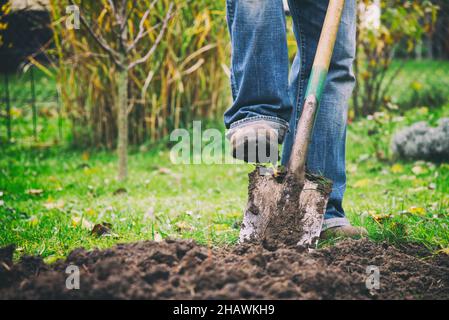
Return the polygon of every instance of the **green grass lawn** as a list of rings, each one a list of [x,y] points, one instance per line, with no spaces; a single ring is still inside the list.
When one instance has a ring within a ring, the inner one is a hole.
[[[392,97],[392,102],[397,104],[402,108],[410,108],[424,105],[429,106],[439,106],[448,101],[449,95],[449,77],[446,76],[449,72],[449,62],[436,60],[411,60],[407,61],[394,61],[388,76],[396,75],[391,83],[390,90],[386,93]]]
[[[433,125],[437,124],[439,118],[449,116],[449,103],[441,108],[430,109],[426,107],[417,108],[409,111],[402,115],[380,113],[371,118],[354,123],[350,125],[348,136],[348,163],[347,167],[348,177],[348,186],[345,204],[348,215],[354,224],[364,225],[369,229],[370,237],[376,240],[386,240],[394,242],[415,242],[422,243],[432,248],[446,248],[449,244],[448,224],[449,220],[449,163],[435,164],[422,161],[410,162],[396,161],[390,153],[390,143],[392,134],[402,127],[410,125],[418,121],[426,121]]]
[[[11,146],[1,151],[0,170],[0,246],[16,243],[19,254],[40,254],[50,261],[63,256],[76,247],[108,247],[115,243],[166,238],[192,238],[203,244],[219,245],[236,243],[247,193],[247,173],[252,170],[252,165],[171,165],[169,158],[169,150],[157,146],[148,151],[135,151],[130,154],[129,177],[127,183],[121,184],[115,180],[116,155],[104,152],[77,152],[55,147],[47,149],[34,149]],[[424,162],[395,162],[389,153],[389,143],[392,133],[399,128],[419,120],[429,120],[433,124],[440,116],[449,116],[449,105],[439,108],[420,108],[411,110],[403,115],[378,114],[372,118],[350,124],[348,136],[348,180],[345,206],[349,218],[354,224],[367,226],[371,239],[395,242],[419,242],[435,250],[449,247],[449,164],[436,165]],[[114,235],[97,237],[90,234],[93,223],[111,222]],[[126,192],[118,192],[125,187]]]

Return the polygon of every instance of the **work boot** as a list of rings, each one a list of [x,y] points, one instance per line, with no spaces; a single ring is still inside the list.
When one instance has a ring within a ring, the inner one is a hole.
[[[233,157],[240,160],[251,163],[271,163],[276,164],[279,159],[279,154],[278,149],[280,141],[279,140],[278,130],[274,129],[264,121],[254,121],[243,126],[232,129],[228,135],[231,145]]]
[[[322,239],[339,238],[362,238],[367,236],[368,234],[367,230],[363,227],[352,226],[350,225],[345,225],[347,226],[342,226],[334,227],[324,230],[326,231],[321,232],[320,238]]]

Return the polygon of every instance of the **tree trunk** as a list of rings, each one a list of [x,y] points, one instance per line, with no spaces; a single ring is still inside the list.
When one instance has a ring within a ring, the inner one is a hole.
[[[117,119],[118,123],[118,143],[117,147],[118,159],[118,180],[122,181],[126,180],[127,176],[127,165],[128,129],[128,70],[125,68],[120,68],[118,72],[117,83],[118,96],[117,97],[117,109],[118,115]]]
[[[423,53],[423,44],[422,40],[419,40],[415,47],[415,59],[418,60],[422,60],[423,56],[422,51]]]
[[[433,34],[430,34],[426,36],[426,44],[427,48],[426,57],[427,59],[432,60],[434,59],[433,50]]]

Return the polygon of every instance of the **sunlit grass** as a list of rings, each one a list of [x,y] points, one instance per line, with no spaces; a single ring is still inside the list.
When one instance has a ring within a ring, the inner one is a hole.
[[[234,244],[238,238],[239,224],[246,201],[247,174],[251,169],[251,165],[174,165],[170,163],[168,151],[163,148],[153,148],[149,151],[132,153],[130,157],[130,176],[127,183],[121,184],[115,181],[115,154],[100,152],[90,154],[53,148],[46,150],[16,149],[12,147],[3,151],[0,163],[1,170],[0,189],[3,193],[0,209],[0,245],[16,243],[19,254],[40,254],[50,261],[67,253],[77,247],[110,247],[113,243],[166,238],[192,238],[203,244],[214,245]],[[378,160],[375,155],[377,150],[387,150],[391,133],[397,128],[415,121],[449,114],[449,106],[432,111],[420,109],[409,111],[404,117],[392,116],[378,116],[377,120],[363,120],[350,125],[348,140],[348,186],[344,205],[353,224],[367,226],[372,240],[387,240],[393,242],[419,242],[435,249],[449,246],[449,164],[436,165],[424,162],[403,162],[391,160],[391,156],[386,160]],[[98,238],[90,234],[89,227],[83,228],[73,217],[82,217],[91,224],[106,222],[112,223],[114,236]],[[367,131],[373,121],[377,121],[378,133],[369,135]],[[31,189],[42,189],[42,195],[31,195],[26,192]],[[124,187],[126,192],[115,192]]]
[[[371,238],[380,240],[420,242],[433,247],[446,247],[449,242],[449,163],[437,164],[421,161],[410,162],[395,160],[389,151],[389,147],[392,134],[400,128],[418,121],[427,121],[434,125],[441,116],[449,117],[449,104],[441,108],[430,110],[424,107],[412,110],[402,115],[380,114],[370,120],[366,119],[351,125],[348,138],[348,186],[345,203],[350,219],[356,224],[364,225],[369,229]]]

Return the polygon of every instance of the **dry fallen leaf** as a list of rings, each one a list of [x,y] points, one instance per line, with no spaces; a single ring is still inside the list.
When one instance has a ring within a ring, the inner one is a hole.
[[[367,213],[376,221],[376,222],[381,223],[385,220],[389,219],[393,216],[390,214],[376,214],[375,212],[371,211]]]
[[[36,216],[32,216],[28,221],[31,226],[36,226],[38,224],[39,220]]]
[[[112,224],[104,222],[100,224],[96,224],[91,231],[91,235],[94,235],[99,237],[102,236],[114,236],[116,235],[112,233]]]
[[[154,235],[154,241],[157,242],[161,242],[163,240],[162,236],[158,233],[156,232]]]
[[[417,165],[412,168],[412,172],[416,175],[419,175],[427,173],[428,170],[425,168],[419,165]]]
[[[150,207],[145,213],[143,217],[143,220],[146,221],[150,220],[154,220],[155,216],[154,212],[154,208],[152,207]]]
[[[90,168],[90,165],[87,163],[82,163],[78,165],[77,168],[78,169],[85,169]]]
[[[157,172],[160,174],[167,175],[175,179],[177,183],[179,183],[181,179],[181,175],[178,174],[173,172],[173,171],[168,168],[162,167],[160,167]]]
[[[425,208],[413,206],[409,208],[408,211],[409,212],[412,214],[420,215],[424,215],[426,212]]]
[[[180,221],[175,224],[175,228],[176,227],[178,232],[189,231],[193,231],[194,229],[194,227],[190,225],[186,222],[184,221]]]
[[[90,230],[93,228],[94,224],[82,217],[73,216],[71,221],[72,225],[72,226],[77,227],[79,226],[85,229],[89,229]]]
[[[44,191],[41,189],[30,189],[26,191],[27,194],[32,195],[41,195]]]
[[[214,227],[215,231],[219,233],[222,232],[228,231],[230,230],[230,226],[226,224],[215,224]]]
[[[95,175],[99,172],[99,168],[92,168],[88,167],[83,169],[83,173],[88,176],[91,175]]]
[[[428,190],[427,189],[426,187],[418,187],[416,188],[412,188],[408,189],[408,192],[413,193],[421,193]]]
[[[44,204],[44,207],[49,210],[54,209],[63,209],[65,204],[63,200],[59,200],[55,202],[51,200]]]
[[[395,164],[390,168],[391,172],[395,174],[402,173],[404,172],[404,167],[400,164]]]
[[[113,193],[114,196],[118,195],[125,194],[127,193],[127,189],[125,188],[119,188],[113,192]]]
[[[90,157],[89,153],[87,152],[83,152],[82,156],[82,160],[84,161],[88,161]]]
[[[163,174],[171,175],[174,173],[169,169],[164,167],[160,167],[162,168],[159,168],[158,173]]]
[[[44,257],[44,262],[47,264],[52,264],[56,262],[60,259],[60,257],[56,255],[51,255],[49,256],[45,258]]]
[[[370,179],[364,178],[366,179],[362,179],[354,183],[353,187],[356,188],[363,188],[368,186],[372,183]]]
[[[358,170],[358,168],[356,164],[349,164],[347,168],[348,172],[354,174],[352,173],[356,173]]]
[[[96,211],[94,209],[90,208],[86,208],[85,210],[85,214],[91,217],[95,215]]]
[[[226,213],[226,217],[229,218],[236,219],[240,219],[242,216],[242,212],[236,211],[232,211],[234,212]]]

